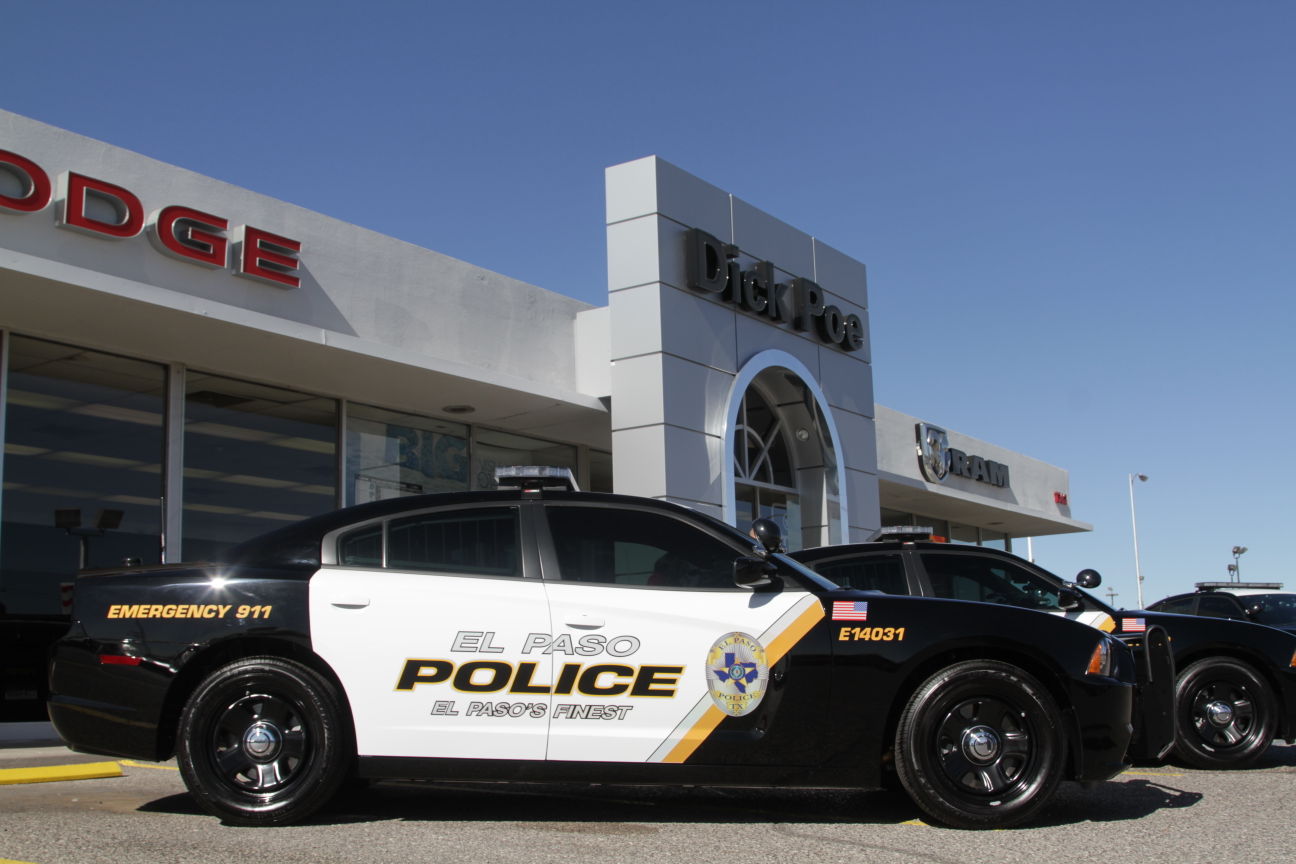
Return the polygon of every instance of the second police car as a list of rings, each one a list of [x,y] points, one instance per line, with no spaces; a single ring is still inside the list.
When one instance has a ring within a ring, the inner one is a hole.
[[[1077,584],[1069,583],[1033,564],[1001,550],[929,541],[930,529],[893,529],[879,541],[809,549],[792,553],[795,558],[840,585],[899,594],[962,599],[1034,609],[1077,620],[1120,638],[1134,647],[1139,670],[1147,669],[1160,645],[1157,636],[1164,634],[1174,664],[1152,674],[1136,712],[1136,722],[1150,728],[1167,719],[1173,730],[1173,754],[1187,764],[1206,769],[1243,768],[1254,764],[1277,738],[1296,739],[1296,635],[1253,623],[1140,610],[1117,610],[1081,589],[1098,587],[1102,578],[1092,569],[1080,572]],[[1154,759],[1164,754],[1146,740],[1134,749],[1137,756]]]
[[[54,649],[49,708],[56,728],[74,750],[158,761],[176,755],[185,782],[202,807],[234,824],[278,824],[304,820],[330,800],[348,777],[853,788],[882,788],[893,776],[933,821],[977,829],[1016,824],[1039,813],[1060,780],[1101,781],[1121,770],[1131,733],[1132,658],[1121,642],[1082,624],[1024,610],[845,590],[717,520],[662,501],[538,488],[550,482],[527,480],[520,489],[414,497],[358,505],[281,529],[237,548],[225,563],[128,570],[78,579],[70,632]]]

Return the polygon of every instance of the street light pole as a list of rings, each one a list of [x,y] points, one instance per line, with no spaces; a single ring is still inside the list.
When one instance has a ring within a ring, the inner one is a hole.
[[[1144,608],[1143,593],[1143,577],[1141,570],[1137,532],[1134,489],[1134,481],[1136,477],[1142,482],[1149,480],[1146,474],[1128,474],[1134,556],[1136,574],[1138,609]]]
[[[1232,554],[1235,560],[1235,564],[1229,567],[1231,577],[1235,577],[1235,581],[1240,581],[1240,556],[1248,551],[1247,547],[1243,546],[1234,546],[1232,550]]]

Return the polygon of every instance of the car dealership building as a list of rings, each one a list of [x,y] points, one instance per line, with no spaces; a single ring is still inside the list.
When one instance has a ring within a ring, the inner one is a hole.
[[[10,113],[0,112],[0,480],[0,601],[10,615],[59,615],[78,569],[213,558],[248,536],[342,505],[404,494],[492,487],[497,464],[571,466],[583,488],[670,499],[742,526],[761,514],[783,520],[792,547],[868,539],[881,525],[925,523],[953,541],[1009,546],[1011,539],[1089,529],[1070,517],[1066,471],[875,404],[865,264],[655,156],[607,170],[608,304],[597,307],[268,197]]]

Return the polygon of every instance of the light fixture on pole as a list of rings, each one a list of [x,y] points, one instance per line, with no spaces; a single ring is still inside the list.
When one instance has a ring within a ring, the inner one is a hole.
[[[1134,491],[1134,481],[1136,477],[1139,481],[1144,482],[1148,481],[1148,476],[1140,473],[1128,475],[1134,555],[1136,575],[1138,606],[1139,610],[1143,608],[1143,577],[1141,571],[1138,543]]]
[[[1232,554],[1235,560],[1235,564],[1229,567],[1230,574],[1238,581],[1240,581],[1240,559],[1241,555],[1247,552],[1248,548],[1244,546],[1234,546],[1232,550]]]

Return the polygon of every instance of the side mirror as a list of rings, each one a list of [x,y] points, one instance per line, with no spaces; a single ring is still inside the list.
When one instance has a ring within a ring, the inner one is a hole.
[[[1084,569],[1077,574],[1076,582],[1079,586],[1088,590],[1094,589],[1100,586],[1102,581],[1102,577],[1096,570],[1090,569]]]
[[[782,542],[781,530],[776,522],[767,518],[758,518],[752,524],[749,535],[759,543],[767,553],[773,553],[782,551]]]
[[[1078,593],[1068,589],[1064,589],[1059,592],[1058,604],[1060,609],[1067,611],[1078,609],[1083,605],[1082,598]]]
[[[735,559],[733,567],[733,581],[737,586],[753,590],[758,590],[769,587],[775,584],[777,569],[775,564],[765,559],[741,556]]]

